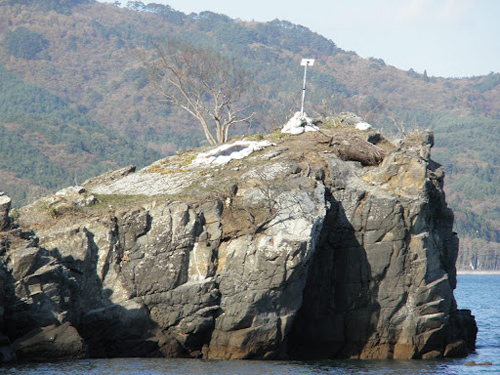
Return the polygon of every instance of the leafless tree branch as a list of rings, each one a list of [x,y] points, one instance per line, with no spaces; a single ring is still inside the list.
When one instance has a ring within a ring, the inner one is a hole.
[[[199,48],[187,43],[176,41],[170,41],[164,44],[154,43],[155,55],[153,59],[143,59],[143,64],[156,91],[161,97],[163,101],[173,104],[183,109],[199,122],[207,140],[212,145],[222,144],[229,139],[229,132],[233,125],[249,121],[254,115],[250,113],[251,102],[246,92],[251,86],[251,77],[241,69],[235,61],[220,54],[211,48]]]

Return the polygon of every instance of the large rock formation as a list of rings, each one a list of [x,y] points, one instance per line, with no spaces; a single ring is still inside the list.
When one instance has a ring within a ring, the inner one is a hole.
[[[454,295],[458,239],[452,230],[453,216],[444,199],[442,168],[428,158],[433,138],[428,133],[405,140],[397,147],[376,135],[377,147],[361,138],[364,133],[340,128],[294,136],[275,135],[276,145],[224,165],[190,163],[196,155],[194,151],[168,158],[136,173],[132,166],[87,182],[83,187],[67,189],[20,210],[19,227],[11,226],[2,233],[4,266],[2,270],[3,340],[5,359],[14,356],[37,359],[119,356],[203,357],[217,359],[263,358],[426,358],[462,356],[474,349],[476,328],[470,311],[457,310]]]

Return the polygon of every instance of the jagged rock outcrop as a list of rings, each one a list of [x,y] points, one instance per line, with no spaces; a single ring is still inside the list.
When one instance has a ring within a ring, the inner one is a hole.
[[[4,256],[4,334],[13,348],[38,359],[50,343],[50,330],[59,327],[66,332],[63,341],[73,349],[60,353],[61,357],[143,356],[196,357],[219,359],[260,358],[427,358],[462,356],[474,349],[476,328],[471,312],[458,310],[453,296],[458,240],[452,229],[453,216],[444,199],[442,168],[429,159],[430,135],[424,135],[402,143],[399,148],[381,141],[375,154],[385,156],[378,166],[364,166],[358,162],[344,160],[334,145],[348,142],[345,129],[325,129],[321,132],[274,139],[276,145],[225,165],[193,165],[194,152],[168,158],[138,172],[129,167],[87,182],[83,188],[68,189],[20,210],[19,228],[1,233],[7,245]],[[357,148],[365,142],[358,131]]]
[[[11,198],[7,196],[2,192],[0,192],[0,230],[2,230],[8,226],[10,222],[8,214],[10,209],[11,202]]]

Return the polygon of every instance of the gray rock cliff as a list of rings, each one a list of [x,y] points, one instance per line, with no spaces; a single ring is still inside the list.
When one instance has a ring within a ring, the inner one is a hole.
[[[21,209],[17,224],[9,223],[2,233],[1,303],[3,359],[34,359],[133,356],[198,357],[217,359],[350,358],[430,358],[463,356],[474,349],[476,326],[470,311],[458,310],[454,298],[458,239],[452,229],[453,214],[444,201],[442,168],[429,159],[432,136],[424,133],[404,141],[397,147],[377,135],[377,145],[367,142],[364,132],[333,128],[297,136],[270,136],[276,144],[226,164],[194,164],[195,151],[164,159],[139,172],[131,166],[86,182],[83,187],[70,188]]]

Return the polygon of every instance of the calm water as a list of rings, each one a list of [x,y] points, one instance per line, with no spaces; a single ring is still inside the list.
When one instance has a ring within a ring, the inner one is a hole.
[[[500,275],[458,275],[459,285],[455,293],[459,307],[472,309],[477,321],[479,329],[476,352],[465,359],[432,361],[331,361],[309,362],[282,362],[238,361],[227,362],[219,361],[146,359],[124,359],[71,361],[53,364],[32,364],[0,367],[0,374],[62,374],[77,375],[81,374],[110,375],[122,374],[127,375],[246,375],[348,375],[352,374],[409,375],[415,374],[458,375],[500,374]],[[479,362],[491,361],[494,366],[475,367],[463,366],[464,363],[472,360]]]

